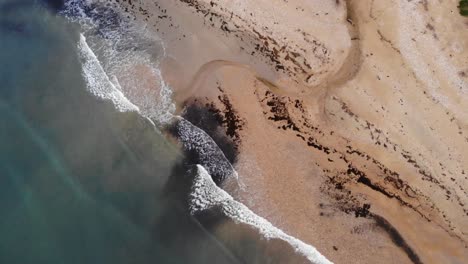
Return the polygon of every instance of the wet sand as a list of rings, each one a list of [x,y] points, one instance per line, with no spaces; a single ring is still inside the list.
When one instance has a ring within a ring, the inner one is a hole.
[[[361,1],[277,1],[269,4],[259,1],[246,1],[237,5],[222,1],[161,1],[129,5],[139,19],[147,21],[166,43],[167,58],[163,64],[163,77],[175,92],[180,107],[195,105],[210,110],[224,132],[235,144],[235,167],[245,189],[230,193],[255,212],[286,232],[314,246],[330,260],[339,263],[461,263],[468,258],[468,207],[468,112],[468,82],[468,20],[456,14],[456,0],[443,3],[369,0]]]

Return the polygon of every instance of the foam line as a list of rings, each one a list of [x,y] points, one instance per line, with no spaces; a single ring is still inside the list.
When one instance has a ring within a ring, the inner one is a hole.
[[[175,116],[175,132],[178,138],[183,145],[184,149],[188,152],[195,154],[195,159],[194,163],[198,163],[205,167],[214,178],[217,183],[221,183],[229,177],[233,177],[238,180],[237,173],[224,154],[211,137],[204,131],[183,118],[179,116]]]
[[[192,192],[190,195],[190,210],[192,214],[217,206],[221,208],[224,214],[237,222],[249,225],[256,229],[267,239],[280,239],[290,244],[296,252],[306,257],[311,263],[322,264],[332,263],[325,257],[314,247],[300,240],[285,233],[281,230],[273,225],[265,219],[255,214],[251,210],[241,203],[234,200],[230,195],[215,184],[205,168],[201,165],[197,165],[197,171],[192,188]]]
[[[139,111],[139,108],[128,100],[121,91],[115,87],[106,74],[97,58],[86,42],[84,35],[80,34],[80,39],[78,45],[78,53],[82,63],[82,74],[86,82],[88,91],[97,97],[105,100],[109,100],[113,102],[118,111],[122,112],[133,111]]]

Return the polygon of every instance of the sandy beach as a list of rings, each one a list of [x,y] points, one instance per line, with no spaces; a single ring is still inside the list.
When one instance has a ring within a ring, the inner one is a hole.
[[[162,77],[174,92],[180,115],[189,106],[204,108],[219,120],[219,129],[235,147],[232,161],[243,187],[239,191],[226,184],[225,190],[252,210],[289,234],[315,247],[332,262],[339,263],[464,263],[468,258],[468,45],[468,19],[458,15],[457,1],[394,1],[374,0],[324,1],[314,0],[188,1],[161,0],[157,1],[124,1],[123,5],[160,36],[166,46],[166,56],[162,63]]]

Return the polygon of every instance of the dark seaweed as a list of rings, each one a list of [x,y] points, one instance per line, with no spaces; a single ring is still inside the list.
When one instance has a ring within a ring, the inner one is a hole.
[[[378,215],[372,214],[372,216],[378,226],[385,230],[390,237],[393,242],[404,251],[413,263],[417,264],[421,264],[423,263],[420,259],[419,257],[407,243],[395,227],[394,227],[384,218]]]
[[[230,117],[225,119],[232,121],[227,126],[227,130],[225,133],[223,126],[226,122],[221,112],[212,105],[211,104],[203,105],[195,102],[187,105],[185,113],[183,115],[184,118],[203,130],[211,137],[222,151],[231,164],[233,164],[237,162],[239,152],[237,143],[232,139],[237,136],[236,132],[237,126],[232,124],[234,119],[231,114]]]

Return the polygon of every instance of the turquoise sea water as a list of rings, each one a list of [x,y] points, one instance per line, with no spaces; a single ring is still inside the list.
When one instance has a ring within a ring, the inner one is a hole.
[[[164,85],[157,62],[165,55],[161,40],[146,29],[146,24],[138,24],[108,0],[0,0],[0,263],[16,264],[95,263],[104,264],[167,263],[308,263],[305,256],[318,256],[313,248],[287,239],[269,224],[238,204],[225,209],[220,203],[191,216],[189,200],[196,164],[203,165],[217,184],[234,175],[234,170],[223,152],[209,135],[186,120],[174,116],[170,88]],[[144,75],[152,77],[148,83],[137,70],[143,65]],[[180,143],[176,146],[170,134],[176,136]],[[195,117],[201,113],[191,111]],[[230,217],[223,210],[230,210]]]
[[[233,258],[197,221],[190,216],[177,192],[167,186],[168,180],[175,181],[184,171],[178,169],[182,156],[174,146],[166,140],[148,120],[134,112],[118,112],[112,102],[99,99],[88,92],[81,70],[82,63],[77,55],[77,45],[80,35],[80,26],[46,8],[39,0],[0,0],[0,233],[0,263],[231,263]]]

